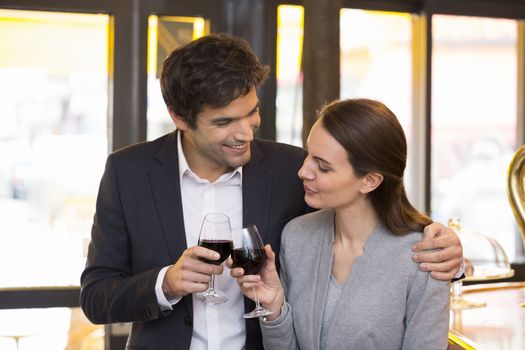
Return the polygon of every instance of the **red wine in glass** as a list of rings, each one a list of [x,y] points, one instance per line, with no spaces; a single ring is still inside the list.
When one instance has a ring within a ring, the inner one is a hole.
[[[230,240],[217,240],[205,239],[199,242],[199,246],[201,246],[215,251],[220,254],[220,258],[217,260],[211,260],[203,258],[201,260],[205,262],[210,264],[219,265],[222,263],[230,256],[233,245],[233,242]]]
[[[258,274],[265,263],[266,257],[262,240],[257,228],[255,225],[251,225],[241,228],[232,229],[233,247],[231,254],[233,263],[232,267],[242,267],[245,274]],[[250,312],[243,315],[244,318],[254,318],[268,315],[273,313],[273,312],[261,306],[255,288],[253,288],[253,292],[255,300],[256,308]]]
[[[225,261],[231,252],[232,246],[231,229],[229,217],[223,214],[217,213],[210,213],[205,215],[202,224],[199,237],[199,246],[201,246],[215,251],[220,254],[220,258],[218,260],[200,259],[203,261],[210,264],[218,265]],[[224,303],[228,300],[228,297],[214,288],[215,282],[215,275],[212,275],[208,290],[199,295],[207,304],[218,305]]]
[[[246,275],[258,274],[264,264],[266,257],[265,253],[263,249],[255,249],[251,250],[246,248],[238,248],[232,250],[231,255],[233,262],[233,267],[239,267],[243,268]]]

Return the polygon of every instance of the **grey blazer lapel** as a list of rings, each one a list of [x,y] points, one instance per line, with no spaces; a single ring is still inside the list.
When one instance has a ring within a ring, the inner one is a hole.
[[[271,191],[274,174],[272,169],[266,169],[259,164],[263,161],[264,156],[255,139],[251,145],[251,160],[243,168],[242,192],[243,194],[243,225],[252,224],[256,224],[262,236],[263,242],[269,219],[270,206],[271,200]]]
[[[327,296],[328,287],[331,276],[331,269],[333,261],[332,245],[333,241],[333,230],[334,226],[333,219],[333,212],[330,212],[330,214],[325,216],[323,226],[323,231],[319,249],[317,278],[311,282],[316,286],[315,297],[316,302],[314,304],[312,317],[313,337],[314,344],[319,348],[322,322],[324,311],[324,307]]]
[[[179,171],[177,147],[177,132],[173,132],[167,138],[154,157],[156,161],[156,166],[152,167],[148,175],[150,184],[152,190],[157,213],[161,224],[166,246],[167,245],[172,264],[177,261],[187,247],[185,232],[183,212],[181,197],[181,191],[179,179]],[[191,296],[183,299],[192,314]]]

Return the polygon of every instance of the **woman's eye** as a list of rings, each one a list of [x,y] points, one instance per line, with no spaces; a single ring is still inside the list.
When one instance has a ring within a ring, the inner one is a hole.
[[[319,171],[323,173],[326,173],[330,171],[330,169],[324,168],[322,166],[318,166]]]

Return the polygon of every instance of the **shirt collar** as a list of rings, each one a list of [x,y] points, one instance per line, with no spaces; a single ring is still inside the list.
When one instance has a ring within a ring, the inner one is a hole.
[[[182,148],[182,132],[179,130],[177,133],[177,147],[179,166],[179,180],[181,184],[183,179],[184,175],[190,176],[198,180],[203,180],[199,176],[194,173],[189,166],[186,158]],[[239,174],[240,183],[242,184],[242,167],[238,167],[229,173],[224,174],[216,181],[227,181],[235,176]]]

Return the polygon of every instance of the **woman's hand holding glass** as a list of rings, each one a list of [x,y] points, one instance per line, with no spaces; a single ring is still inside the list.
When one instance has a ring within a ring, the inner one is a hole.
[[[253,300],[259,299],[260,304],[266,309],[273,312],[265,317],[270,321],[276,319],[280,316],[282,306],[284,302],[284,290],[281,284],[275,265],[275,254],[270,245],[265,245],[264,248],[266,256],[266,260],[262,268],[257,275],[244,275],[244,268],[232,268],[233,262],[231,258],[227,260],[227,266],[231,269],[230,273],[232,277],[236,278],[242,293],[249,298]]]

